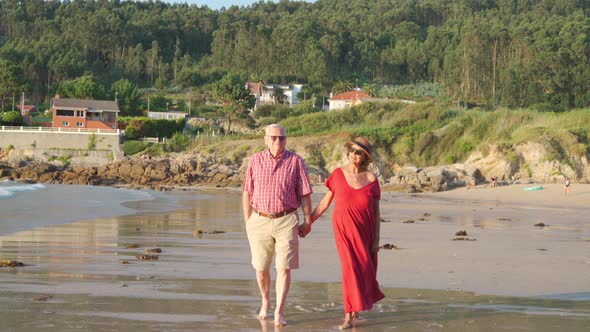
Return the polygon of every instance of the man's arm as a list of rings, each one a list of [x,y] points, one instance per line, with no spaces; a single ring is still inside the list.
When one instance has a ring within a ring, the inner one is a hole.
[[[251,210],[249,192],[247,191],[243,191],[242,197],[243,213],[244,219],[244,221],[246,224],[251,214]]]
[[[302,196],[301,200],[302,202],[302,207],[304,215],[304,224],[300,226],[300,232],[299,232],[301,237],[305,237],[311,230],[312,219],[311,215],[312,213],[311,198],[311,194],[307,194],[307,195]]]

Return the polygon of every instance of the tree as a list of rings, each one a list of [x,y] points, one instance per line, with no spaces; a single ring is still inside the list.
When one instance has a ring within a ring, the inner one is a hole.
[[[112,94],[116,95],[118,104],[121,110],[121,115],[137,115],[141,114],[141,109],[139,108],[140,96],[136,85],[130,81],[126,79],[122,79],[117,81],[112,85],[111,90]]]
[[[234,119],[244,117],[248,115],[249,109],[253,108],[255,102],[255,98],[250,91],[246,89],[244,83],[237,77],[231,74],[226,74],[221,80],[217,81],[212,84],[212,97],[222,106],[221,111],[227,122],[226,132],[229,133],[231,130],[231,123]]]
[[[24,121],[23,117],[19,111],[13,111],[5,113],[4,114],[2,118],[2,123],[6,125],[13,126],[22,126],[24,122]]]
[[[69,98],[92,99],[99,99],[104,98],[104,88],[98,83],[96,81],[93,75],[89,74],[90,75],[85,75],[72,80],[68,80],[58,83],[55,88],[57,93],[62,97]]]
[[[280,87],[276,86],[274,89],[273,97],[275,104],[284,104],[287,98],[287,96],[284,91],[285,90]]]
[[[4,112],[5,102],[7,96],[21,91],[23,85],[19,77],[22,77],[21,68],[16,64],[11,61],[4,59],[0,59],[0,97],[2,100],[2,112]]]

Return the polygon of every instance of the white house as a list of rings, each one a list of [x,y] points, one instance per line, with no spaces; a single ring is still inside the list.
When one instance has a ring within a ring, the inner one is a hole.
[[[187,116],[187,114],[182,112],[162,112],[148,111],[147,113],[147,117],[149,118],[158,119],[175,120],[180,119],[185,119]]]
[[[357,89],[357,90],[350,91],[335,95],[328,99],[329,105],[329,110],[335,110],[342,109],[360,104],[364,101],[369,101],[367,100],[373,99],[368,95]]]
[[[256,103],[254,109],[262,105],[272,104],[276,104],[275,92],[278,88],[282,89],[285,96],[284,104],[292,108],[300,102],[296,95],[302,90],[302,84],[271,84],[253,83],[249,82],[245,84],[245,88],[249,89],[256,98]]]

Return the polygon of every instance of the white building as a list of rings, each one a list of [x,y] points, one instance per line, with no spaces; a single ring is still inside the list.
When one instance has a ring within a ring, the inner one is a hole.
[[[328,99],[329,105],[329,110],[334,110],[343,109],[360,104],[364,101],[367,101],[373,98],[359,90],[354,90],[335,95]]]
[[[302,90],[302,84],[266,84],[249,82],[245,84],[245,88],[249,89],[256,98],[256,102],[254,109],[262,105],[273,105],[278,103],[275,97],[275,93],[279,88],[282,89],[285,97],[282,103],[292,108],[300,102],[296,95]]]
[[[187,116],[187,114],[182,112],[160,112],[148,111],[147,113],[147,117],[149,118],[158,119],[175,120],[180,119],[185,119]]]

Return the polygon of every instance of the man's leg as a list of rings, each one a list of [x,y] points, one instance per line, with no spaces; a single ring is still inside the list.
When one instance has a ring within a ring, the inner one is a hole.
[[[275,326],[282,326],[287,325],[283,314],[284,306],[286,301],[290,286],[291,278],[291,269],[277,269],[276,290],[276,306],[275,311],[274,322]]]
[[[268,312],[270,308],[270,273],[268,269],[263,271],[256,271],[256,277],[258,285],[261,295],[261,308],[258,317],[260,319],[268,319]]]

